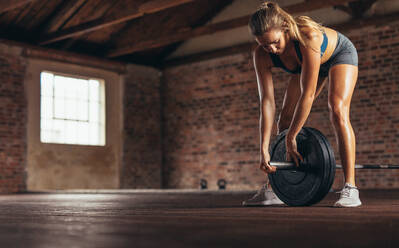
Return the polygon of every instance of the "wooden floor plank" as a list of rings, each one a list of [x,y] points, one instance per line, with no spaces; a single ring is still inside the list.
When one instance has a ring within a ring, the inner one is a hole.
[[[364,206],[352,209],[339,209],[330,207],[339,195],[331,193],[319,204],[309,207],[242,207],[241,202],[250,196],[252,192],[235,192],[223,191],[219,192],[137,191],[108,191],[104,193],[48,193],[0,195],[0,240],[3,247],[186,247],[399,247],[399,190],[384,191],[380,190],[369,191],[361,190],[361,196]]]

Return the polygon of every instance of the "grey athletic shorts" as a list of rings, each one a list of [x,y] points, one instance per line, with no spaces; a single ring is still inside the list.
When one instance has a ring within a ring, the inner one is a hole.
[[[329,59],[329,60],[324,63],[320,66],[319,77],[327,77],[329,73],[330,68],[338,64],[348,64],[358,66],[358,56],[357,51],[355,47],[351,41],[345,36],[341,33],[337,32],[338,35],[336,47],[332,55]]]

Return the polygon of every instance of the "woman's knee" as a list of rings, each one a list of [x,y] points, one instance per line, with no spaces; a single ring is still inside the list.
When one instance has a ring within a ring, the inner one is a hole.
[[[349,109],[341,102],[330,102],[329,104],[330,120],[333,125],[345,125],[349,120]]]

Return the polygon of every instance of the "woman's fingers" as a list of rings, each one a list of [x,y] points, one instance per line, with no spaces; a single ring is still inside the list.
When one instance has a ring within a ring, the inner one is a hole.
[[[301,162],[304,162],[304,160],[302,156],[299,152],[296,151],[298,158]]]
[[[260,164],[260,169],[267,174],[272,173],[274,173],[275,172],[277,168],[275,166],[271,166],[267,164],[263,163]]]
[[[272,166],[268,166],[270,167],[270,171],[269,169],[270,173],[275,173],[277,168],[278,167]]]
[[[291,151],[293,152],[287,152],[287,157],[286,155],[287,161],[293,161],[297,167],[301,164],[299,163],[304,161],[303,158],[300,153],[296,151]]]
[[[260,164],[260,168],[263,172],[267,173],[267,170],[264,164],[262,163]]]

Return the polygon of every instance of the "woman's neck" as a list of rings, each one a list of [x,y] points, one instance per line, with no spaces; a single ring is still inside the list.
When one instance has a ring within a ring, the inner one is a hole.
[[[283,57],[288,57],[295,56],[293,55],[297,52],[295,52],[294,44],[294,40],[292,38],[288,37],[286,40],[286,46],[283,53],[280,55]]]

